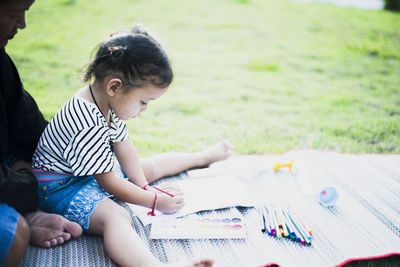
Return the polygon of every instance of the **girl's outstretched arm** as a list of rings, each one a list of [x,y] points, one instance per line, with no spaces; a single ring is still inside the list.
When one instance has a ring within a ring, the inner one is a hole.
[[[113,195],[117,198],[122,201],[147,207],[151,208],[153,204],[154,200],[154,194],[150,192],[144,190],[132,183],[120,177],[113,171],[107,173],[97,174],[94,175],[101,188]]]
[[[114,151],[120,165],[123,171],[130,181],[140,187],[144,186],[148,183],[147,181],[141,165],[139,156],[135,147],[133,143],[129,140],[123,140],[125,141],[114,143]]]
[[[112,171],[107,173],[99,174],[95,174],[94,176],[101,187],[109,193],[113,195],[120,200],[126,202],[150,208],[152,208],[154,204],[155,200],[155,192],[146,191],[130,182],[125,180],[118,176]],[[184,198],[181,196],[177,196],[171,197],[164,194],[159,194],[156,209],[164,213],[173,213],[177,211],[183,207],[184,203]]]

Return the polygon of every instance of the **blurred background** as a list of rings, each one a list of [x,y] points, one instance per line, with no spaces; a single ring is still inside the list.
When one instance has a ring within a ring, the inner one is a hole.
[[[384,10],[384,0],[296,0],[176,0],[172,1],[154,0],[37,0],[27,14],[28,26],[9,43],[7,49],[18,67],[26,89],[34,96],[46,118],[50,119],[57,111],[83,85],[79,79],[79,72],[89,60],[94,47],[112,32],[127,29],[136,23],[142,23],[160,40],[172,62],[175,75],[173,83],[164,96],[150,103],[148,109],[139,117],[127,122],[131,137],[143,157],[166,151],[197,151],[224,139],[231,140],[238,154],[259,153],[281,153],[291,149],[310,148],[356,153],[400,153],[400,12]]]

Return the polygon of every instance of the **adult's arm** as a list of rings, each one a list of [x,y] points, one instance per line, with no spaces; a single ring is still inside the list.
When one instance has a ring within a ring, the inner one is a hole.
[[[22,168],[16,171],[7,166],[2,164],[0,170],[0,202],[5,203],[15,208],[19,212],[24,215],[28,212],[37,210],[38,206],[37,183],[36,179],[34,175],[30,170],[26,168]]]
[[[25,90],[21,81],[17,70],[11,58],[5,52],[3,48],[0,52],[0,158],[3,162],[8,155],[30,162],[40,137],[47,124],[47,122],[43,116],[32,96]]]
[[[4,50],[0,48],[0,161],[1,165],[0,170],[0,202],[6,203],[16,209],[22,214],[31,211],[36,210],[38,205],[37,188],[37,183],[34,175],[29,169],[29,164],[23,168],[10,167],[6,164],[6,160],[10,157],[19,160],[23,160],[28,163],[30,162],[40,136],[47,124],[36,103],[29,93],[24,89],[17,70],[14,64]]]

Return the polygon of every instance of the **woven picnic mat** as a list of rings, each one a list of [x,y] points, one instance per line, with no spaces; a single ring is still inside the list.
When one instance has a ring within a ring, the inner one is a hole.
[[[149,240],[150,226],[144,227],[131,211],[133,226],[153,254],[163,262],[176,262],[198,257],[215,258],[217,267],[241,266],[260,266],[273,262],[283,266],[334,266],[352,258],[366,258],[400,252],[400,155],[357,155],[309,150],[293,150],[280,155],[252,155],[235,157],[231,163],[215,165],[220,168],[240,167],[237,172],[233,168],[233,172],[244,179],[249,187],[260,200],[267,202],[279,202],[283,205],[289,205],[294,209],[313,232],[312,246],[305,246],[287,239],[277,239],[261,232],[261,223],[258,211],[254,208],[235,208],[204,212],[199,214],[228,213],[233,209],[238,209],[243,216],[247,227],[247,236],[245,240],[226,239],[204,240]],[[105,250],[101,237],[85,235],[60,246],[48,250],[29,246],[20,266],[115,266]],[[317,191],[321,185],[334,186],[339,193],[339,200],[335,206],[326,208],[318,204]],[[288,160],[291,159],[301,160],[303,172],[297,176],[287,170],[274,172],[269,169],[271,162]],[[303,185],[301,175],[306,175],[313,186],[305,195],[304,190],[309,184]],[[163,180],[191,179],[185,173]],[[256,172],[242,172],[254,168]],[[259,169],[264,164],[269,167]],[[124,203],[119,203],[127,208]]]

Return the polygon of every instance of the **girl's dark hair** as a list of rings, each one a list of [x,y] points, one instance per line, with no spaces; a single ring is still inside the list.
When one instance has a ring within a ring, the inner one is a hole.
[[[142,87],[148,82],[159,88],[165,88],[172,82],[173,74],[169,60],[165,52],[159,43],[140,25],[135,25],[131,31],[118,33],[112,35],[107,39],[98,45],[96,55],[89,63],[82,78],[84,82],[90,81],[93,76],[97,79],[101,80],[109,75],[114,75],[120,78],[123,82],[125,86]]]

